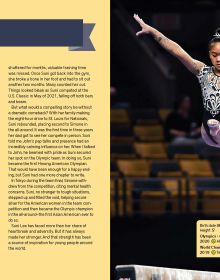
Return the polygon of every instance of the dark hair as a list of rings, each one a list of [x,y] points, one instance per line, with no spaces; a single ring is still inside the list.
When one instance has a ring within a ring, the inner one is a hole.
[[[208,47],[209,52],[212,47],[213,43],[220,42],[220,36],[218,37],[215,36],[216,33],[220,34],[220,28],[217,28],[215,31],[215,33],[210,41],[209,40]]]

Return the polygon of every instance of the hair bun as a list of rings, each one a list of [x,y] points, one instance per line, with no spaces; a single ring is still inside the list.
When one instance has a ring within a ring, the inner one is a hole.
[[[212,36],[215,38],[220,38],[220,28],[218,28],[215,30],[215,34]]]

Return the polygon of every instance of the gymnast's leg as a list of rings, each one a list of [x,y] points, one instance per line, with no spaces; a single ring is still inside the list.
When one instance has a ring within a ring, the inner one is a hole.
[[[210,129],[210,133],[216,142],[218,142],[219,144],[214,143],[210,138],[208,134],[207,134],[203,125],[203,123],[201,129],[201,134],[202,138],[207,145],[215,147],[220,148],[220,133],[218,130],[219,128],[219,126],[216,126],[216,122],[212,125],[210,121],[208,124],[208,125]],[[212,135],[211,133],[212,130]]]
[[[218,120],[214,119],[209,119],[207,123],[207,126],[208,124],[210,130],[210,134],[213,136],[217,136],[217,134],[219,139],[220,137],[220,135],[218,135],[220,130],[220,124]]]

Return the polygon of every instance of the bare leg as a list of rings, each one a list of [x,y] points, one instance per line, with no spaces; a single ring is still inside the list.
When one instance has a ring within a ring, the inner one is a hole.
[[[210,134],[213,136],[217,136],[218,132],[219,134],[220,128],[220,124],[218,120],[213,119],[209,119],[207,123],[209,127],[210,131]]]
[[[203,125],[202,124],[201,130],[201,134],[202,138],[207,145],[215,147],[220,148],[220,144],[216,144],[213,142],[207,134]],[[214,140],[215,140],[219,143],[220,143],[220,133],[216,133],[218,134],[215,136],[213,136]]]

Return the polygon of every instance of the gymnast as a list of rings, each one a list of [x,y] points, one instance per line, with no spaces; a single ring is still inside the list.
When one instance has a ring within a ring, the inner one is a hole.
[[[201,135],[206,144],[216,147],[220,147],[220,28],[218,28],[212,38],[208,44],[209,55],[212,65],[213,66],[209,66],[200,61],[193,58],[179,45],[165,36],[160,32],[158,30],[147,24],[136,14],[134,14],[134,18],[139,24],[142,30],[136,33],[137,36],[144,34],[149,34],[166,50],[172,55],[178,59],[185,67],[197,77],[201,87],[202,92],[203,104],[204,107],[202,124],[201,129]]]

